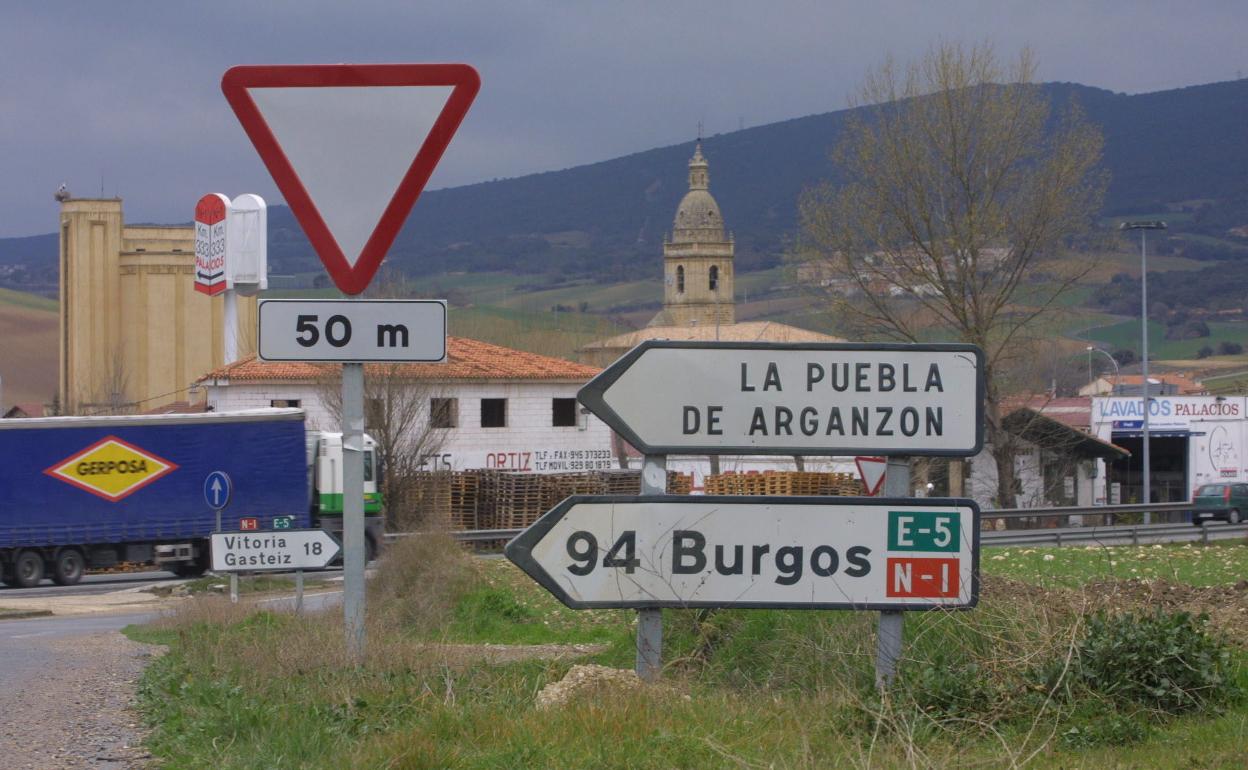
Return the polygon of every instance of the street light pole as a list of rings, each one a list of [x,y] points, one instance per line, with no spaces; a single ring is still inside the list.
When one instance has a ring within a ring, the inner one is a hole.
[[[1087,346],[1086,350],[1088,353],[1090,368],[1091,356],[1093,351],[1100,353],[1106,357],[1110,361],[1114,368],[1114,380],[1111,386],[1110,396],[1114,395],[1118,387],[1120,375],[1120,370],[1118,362],[1111,354],[1104,350],[1093,346]],[[1089,381],[1091,382],[1091,375],[1089,375]]]
[[[1141,265],[1142,305],[1141,309],[1142,347],[1142,386],[1143,408],[1142,437],[1143,448],[1142,459],[1143,504],[1151,504],[1150,424],[1150,406],[1151,396],[1148,372],[1148,326],[1146,239],[1146,230],[1164,230],[1168,227],[1164,221],[1146,221],[1142,222],[1125,222],[1120,225],[1120,231],[1141,230]],[[1151,516],[1146,511],[1143,522],[1147,524],[1151,522]]]

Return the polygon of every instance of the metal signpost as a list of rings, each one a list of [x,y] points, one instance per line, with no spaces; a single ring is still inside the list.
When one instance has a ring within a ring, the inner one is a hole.
[[[367,288],[480,88],[478,72],[466,64],[340,64],[251,66],[232,67],[222,78],[223,93],[337,287],[347,295],[357,295]],[[396,322],[389,309],[377,317],[356,309],[336,313],[352,326],[354,343],[345,337],[346,325],[314,312],[295,312],[294,329],[279,322],[262,329],[263,347],[280,356],[287,342],[332,355],[318,359],[343,361],[343,464],[344,614],[348,649],[358,662],[365,653],[365,532],[363,503],[364,361],[442,360],[405,357]],[[299,329],[300,315],[318,315],[316,322],[309,319]],[[359,326],[368,326],[371,334],[354,333]]]
[[[983,352],[973,345],[802,344],[645,341],[581,388],[578,400],[644,455],[641,497],[574,496],[562,502],[506,546],[507,557],[570,607],[625,607],[639,609],[637,674],[652,682],[661,670],[661,607],[790,608],[880,610],[876,679],[883,685],[892,681],[901,649],[903,610],[974,607],[978,597],[979,509],[972,500],[911,497],[909,459],[913,455],[960,457],[979,453],[983,434]],[[666,496],[667,454],[867,455],[864,479],[871,495],[884,485],[884,498],[802,497]]]

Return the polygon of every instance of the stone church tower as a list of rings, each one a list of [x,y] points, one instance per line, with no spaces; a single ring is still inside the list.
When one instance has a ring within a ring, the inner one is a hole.
[[[689,164],[689,190],[679,204],[670,238],[664,242],[664,309],[650,321],[649,326],[702,326],[729,325],[735,322],[734,295],[734,244],[731,234],[726,236],[718,205],[710,193],[708,166],[699,141]]]

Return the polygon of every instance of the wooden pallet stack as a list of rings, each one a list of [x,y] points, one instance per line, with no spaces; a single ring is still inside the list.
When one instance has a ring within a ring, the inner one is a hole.
[[[730,472],[708,476],[705,481],[706,495],[810,496],[814,495],[855,496],[863,494],[861,482],[852,474],[790,471]]]
[[[524,528],[530,525],[546,511],[543,476],[524,473],[499,473],[497,476],[495,517],[497,521],[497,528]]]
[[[474,474],[454,472],[450,474],[450,484],[449,522],[451,530],[469,530],[478,528],[478,514],[480,477]]]
[[[611,470],[609,471],[597,471],[598,476],[603,480],[605,488],[604,494],[621,495],[636,495],[640,494],[641,474],[639,470]]]
[[[674,495],[692,495],[693,478],[692,474],[686,474],[675,471],[668,471],[667,476],[666,488],[667,494]]]

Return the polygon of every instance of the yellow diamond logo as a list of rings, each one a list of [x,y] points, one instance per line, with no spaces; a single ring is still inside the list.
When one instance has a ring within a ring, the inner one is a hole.
[[[177,465],[114,436],[109,436],[44,471],[45,473],[112,502],[120,500],[178,468]]]

